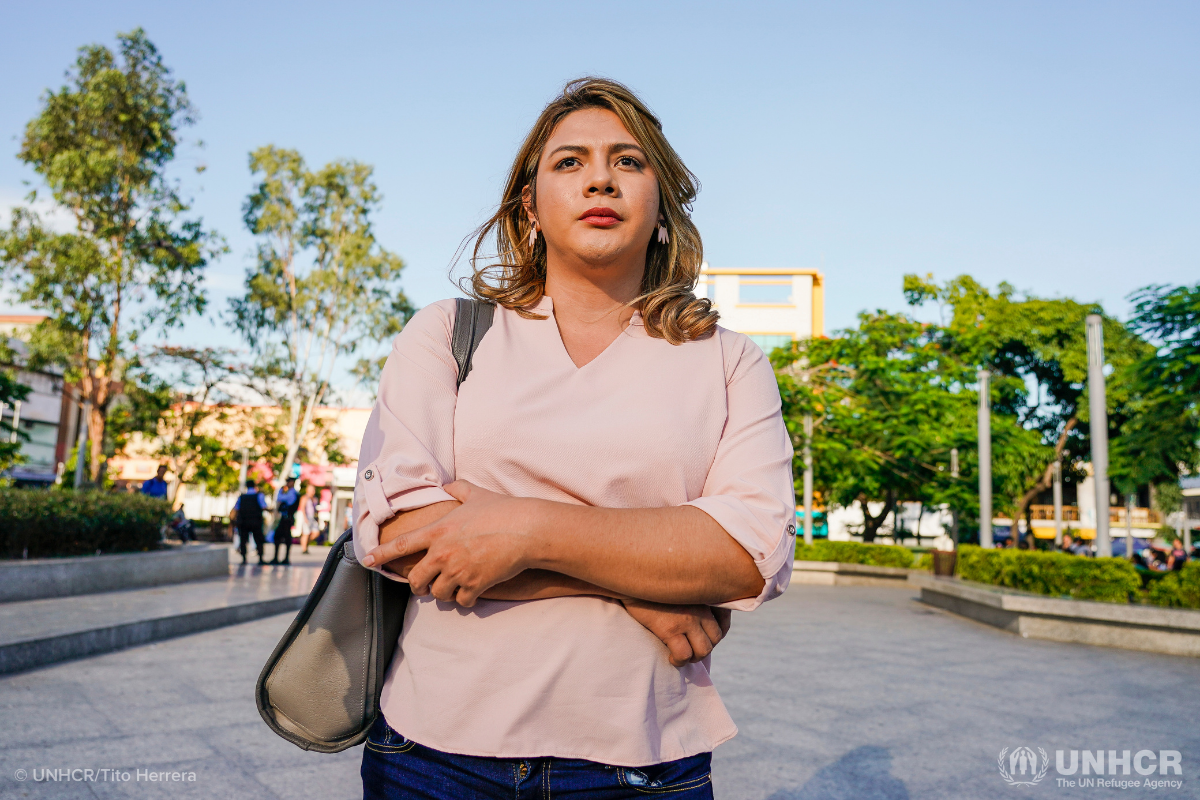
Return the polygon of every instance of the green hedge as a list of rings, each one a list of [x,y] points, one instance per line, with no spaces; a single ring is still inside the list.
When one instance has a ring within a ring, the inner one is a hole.
[[[1151,581],[1147,589],[1147,600],[1152,604],[1169,607],[1200,609],[1200,563],[1188,561],[1181,571],[1166,573],[1160,578]]]
[[[113,494],[90,491],[79,492],[24,489],[0,489],[0,558],[20,559],[27,549],[28,558],[88,555],[97,553],[132,552],[156,549],[160,543],[160,529],[171,513],[167,501],[136,494]]]
[[[1124,603],[1140,594],[1141,580],[1134,566],[1128,561],[1118,558],[1089,558],[1054,552],[1004,549],[985,549],[971,545],[960,545],[956,572],[963,579],[1047,595],[1074,599]]]
[[[849,541],[818,541],[806,546],[802,539],[798,539],[796,547],[796,560],[841,562],[891,567],[908,568],[913,565],[914,557],[910,549],[904,546],[867,544]]]

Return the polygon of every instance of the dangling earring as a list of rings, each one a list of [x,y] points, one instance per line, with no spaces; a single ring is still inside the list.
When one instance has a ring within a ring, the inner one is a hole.
[[[657,238],[658,243],[663,244],[669,243],[669,233],[665,223],[661,223],[658,225]]]
[[[531,226],[531,229],[529,237],[529,245],[532,250],[536,245],[537,238],[538,232],[536,226]]]

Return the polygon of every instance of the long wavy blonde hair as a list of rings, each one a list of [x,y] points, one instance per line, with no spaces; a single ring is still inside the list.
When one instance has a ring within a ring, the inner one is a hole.
[[[698,182],[662,133],[661,123],[629,88],[609,79],[587,77],[568,82],[560,95],[545,107],[515,157],[497,212],[473,234],[475,241],[470,261],[473,273],[464,289],[475,298],[495,302],[527,318],[542,318],[531,310],[545,294],[546,254],[543,236],[529,245],[530,223],[523,207],[523,189],[528,185],[535,207],[537,169],[545,144],[560,121],[575,110],[600,107],[615,113],[646,154],[659,185],[660,209],[670,235],[667,245],[652,237],[639,295],[631,304],[640,309],[647,333],[676,345],[711,335],[719,317],[709,300],[693,294],[703,259],[702,240],[688,213],[698,191]],[[489,238],[494,236],[496,252],[488,256],[481,255]]]

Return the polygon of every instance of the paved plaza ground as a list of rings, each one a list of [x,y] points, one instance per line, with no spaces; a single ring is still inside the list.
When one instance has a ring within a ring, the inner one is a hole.
[[[995,759],[1003,748],[1065,749],[1176,750],[1183,752],[1183,787],[1153,793],[1173,797],[1200,797],[1200,660],[1022,639],[917,603],[908,588],[796,586],[752,615],[735,615],[733,632],[714,654],[714,677],[742,733],[714,754],[714,791],[721,800],[818,800],[1144,796],[1146,789],[1069,789],[1056,786],[1054,768],[1037,787],[1009,787],[999,775]],[[316,798],[332,800],[362,796],[358,776],[359,748],[335,756],[305,753],[271,734],[257,716],[252,691],[257,672],[290,618],[280,616],[0,679],[0,798]],[[196,783],[18,783],[15,771],[45,767],[196,772]]]

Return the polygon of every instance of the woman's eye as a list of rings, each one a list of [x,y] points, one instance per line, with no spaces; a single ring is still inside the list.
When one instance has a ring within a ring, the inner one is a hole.
[[[557,165],[557,168],[568,168],[573,167],[578,165],[578,159],[571,157],[562,159]]]
[[[628,156],[624,156],[618,159],[618,165],[626,167],[639,168],[640,164],[635,157]]]

